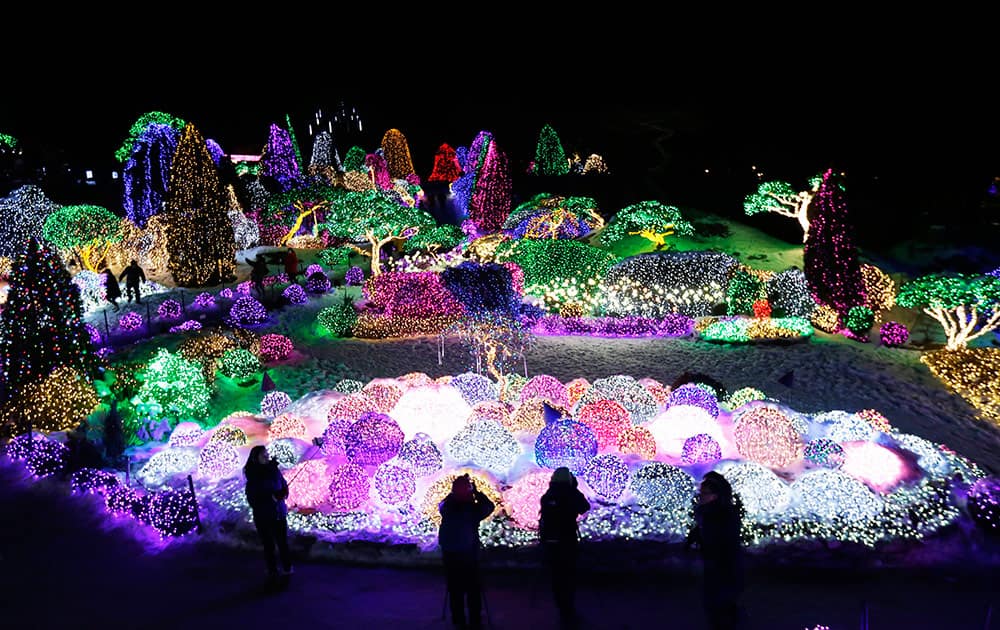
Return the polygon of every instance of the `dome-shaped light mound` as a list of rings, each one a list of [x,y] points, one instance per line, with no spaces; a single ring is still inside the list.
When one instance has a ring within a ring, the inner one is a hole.
[[[70,451],[63,443],[49,439],[31,441],[33,447],[24,460],[24,464],[28,471],[36,477],[43,478],[64,470],[70,458]]]
[[[239,453],[236,447],[229,443],[221,441],[207,443],[199,452],[198,471],[199,476],[214,479],[219,479],[231,476],[240,468],[240,460]]]
[[[503,493],[503,501],[506,512],[520,527],[535,530],[539,527],[540,498],[548,488],[552,473],[548,471],[536,471],[523,476],[514,483],[513,487]]]
[[[734,437],[739,453],[748,459],[773,468],[783,468],[797,462],[802,457],[802,444],[800,435],[791,418],[780,410],[766,406],[759,406],[748,410],[738,416],[734,428]]]
[[[280,438],[267,444],[266,449],[269,456],[277,461],[279,468],[291,468],[297,463],[308,448],[308,443],[295,438]]]
[[[892,437],[902,448],[916,455],[918,465],[929,475],[933,477],[940,477],[948,475],[952,469],[938,446],[920,437],[908,434],[897,434]]]
[[[656,401],[659,406],[665,405],[670,395],[671,388],[656,380],[657,379],[648,378],[643,378],[638,381],[641,384],[647,389]]]
[[[344,438],[345,449],[348,459],[352,462],[359,465],[378,465],[396,456],[404,440],[404,435],[398,424],[390,416],[380,413],[369,413],[364,415],[349,428]]]
[[[767,399],[766,394],[760,390],[752,387],[743,387],[731,393],[727,401],[729,408],[734,410],[743,405],[753,401],[762,401]]]
[[[626,429],[619,435],[617,447],[619,452],[623,455],[636,455],[645,460],[653,459],[655,457],[657,446],[654,436],[646,427],[638,426],[633,426]]]
[[[280,391],[270,391],[265,394],[261,402],[260,409],[261,414],[267,417],[273,418],[283,412],[292,402],[290,397],[287,393]]]
[[[475,405],[469,417],[466,421],[468,425],[483,420],[492,420],[499,423],[505,427],[510,424],[510,412],[506,404],[498,401],[485,401]]]
[[[667,454],[673,457],[681,457],[683,450],[683,445],[688,438],[700,434],[707,434],[718,444],[722,444],[724,438],[721,427],[713,416],[701,407],[689,405],[675,405],[668,408],[645,426],[653,434],[657,448],[657,452]]]
[[[538,398],[532,398],[522,402],[514,411],[505,425],[512,433],[524,432],[529,433],[537,436],[538,432],[545,426],[546,405],[548,404],[544,399]]]
[[[672,528],[680,529],[689,520],[689,512],[695,493],[696,484],[694,478],[682,469],[660,462],[651,462],[638,469],[630,482],[630,488],[640,505],[656,511],[669,522]]]
[[[459,390],[450,386],[434,385],[435,386],[413,388],[405,392],[395,406],[391,415],[397,422],[407,437],[412,437],[420,433],[428,434],[435,443],[442,443],[451,437],[466,425],[465,419],[470,415],[472,408],[463,398]]]
[[[496,421],[490,420],[482,420],[461,428],[446,445],[449,456],[461,465],[470,463],[497,473],[505,473],[513,466],[522,453],[522,448],[512,434]]]
[[[616,454],[604,454],[594,457],[588,464],[583,473],[583,477],[588,486],[601,496],[609,500],[617,500],[628,485],[630,474],[628,467]]]
[[[371,483],[371,479],[363,468],[353,463],[345,463],[331,473],[328,489],[329,494],[328,501],[334,512],[344,512],[357,509],[368,499]]]
[[[91,494],[105,494],[109,488],[120,485],[121,482],[115,474],[103,470],[92,468],[83,468],[73,473],[70,478],[70,486],[73,493],[80,494],[90,493]]]
[[[372,381],[362,389],[362,393],[366,394],[373,402],[376,410],[382,413],[390,413],[403,395],[403,389],[399,386],[393,383]]]
[[[463,469],[452,472],[446,473],[441,477],[432,482],[425,492],[420,508],[421,513],[428,519],[436,525],[440,525],[441,517],[439,510],[439,503],[451,492],[453,480],[461,474],[469,474],[477,490],[485,494],[495,504],[495,509],[487,519],[491,519],[502,511],[503,507],[502,495],[496,488],[494,482],[483,473],[467,469]]]
[[[629,413],[620,403],[609,400],[599,400],[582,405],[577,416],[576,420],[586,425],[592,429],[597,437],[599,450],[611,449],[616,447],[618,438],[623,430],[631,426]]]
[[[827,438],[818,438],[807,443],[804,450],[804,459],[808,462],[816,466],[833,469],[838,469],[843,465],[845,457],[843,447],[836,442]]]
[[[644,386],[631,376],[623,375],[616,375],[596,380],[577,403],[577,411],[585,404],[599,400],[606,399],[618,402],[629,411],[631,422],[636,425],[642,424],[653,418],[657,413],[659,405],[655,398]]]
[[[226,424],[220,424],[212,431],[208,441],[209,444],[220,443],[228,444],[237,447],[245,446],[248,442],[248,438],[245,432],[241,428]]]
[[[333,417],[329,422],[321,437],[320,450],[325,456],[329,457],[346,454],[345,436],[354,422],[343,418]]]
[[[487,377],[477,374],[468,372],[456,376],[449,382],[450,386],[458,389],[462,396],[469,406],[473,406],[481,402],[498,399],[498,389],[495,383]]]
[[[699,385],[692,383],[685,383],[670,392],[666,403],[668,407],[680,405],[686,405],[700,407],[715,419],[719,414],[719,409],[718,402],[715,395]]]
[[[287,503],[290,508],[314,509],[327,502],[329,496],[332,472],[329,468],[327,459],[311,459],[299,463],[284,474],[289,486],[289,494]]]
[[[375,401],[362,392],[357,392],[339,399],[334,402],[329,408],[327,412],[327,420],[330,421],[334,419],[343,419],[353,422],[360,418],[363,414],[377,411]]]
[[[409,467],[416,476],[423,476],[441,469],[443,462],[443,458],[438,448],[428,435],[423,433],[418,433],[414,438],[404,443],[401,448],[398,457],[401,463]]]
[[[889,492],[901,482],[909,473],[909,469],[898,453],[879,444],[871,442],[850,442],[843,445],[846,457],[840,470],[866,483],[875,490],[882,493]]]
[[[719,466],[718,471],[731,483],[734,493],[739,495],[748,515],[762,522],[773,522],[783,514],[790,504],[792,494],[789,486],[769,468],[753,462],[739,462]]]
[[[168,446],[174,448],[196,446],[205,438],[205,432],[199,424],[195,422],[181,422],[173,429],[168,440]]]
[[[571,420],[561,420],[547,424],[540,432],[535,443],[535,458],[539,466],[553,469],[564,466],[568,468],[576,474],[580,474],[585,468],[587,464],[597,453],[598,448],[596,436],[592,430],[582,423]]]
[[[199,468],[199,451],[194,448],[178,448],[168,447],[153,454],[136,474],[137,478],[145,485],[154,487],[164,485],[172,478],[179,475],[185,475],[194,471]]]
[[[878,518],[884,506],[884,502],[862,482],[847,474],[837,470],[820,469],[804,473],[791,486],[793,505],[792,510],[802,516],[832,522],[839,517],[853,522]]]
[[[305,423],[300,417],[287,413],[283,413],[274,419],[270,424],[268,431],[268,440],[271,441],[283,438],[289,438],[308,439],[308,429]]]
[[[826,437],[839,443],[843,444],[847,442],[862,441],[869,441],[875,437],[876,432],[868,420],[855,414],[850,414],[839,418],[831,423],[827,431]]]
[[[379,466],[374,476],[374,482],[375,488],[382,502],[391,506],[399,505],[407,503],[413,495],[416,489],[415,476],[411,468],[387,462]]]
[[[686,439],[683,444],[681,455],[681,462],[685,465],[692,465],[716,462],[722,457],[720,444],[710,435],[704,433],[700,433]]]
[[[557,407],[566,408],[570,408],[569,396],[565,385],[560,381],[554,377],[544,374],[540,374],[534,376],[527,381],[522,388],[519,394],[519,398],[522,403],[532,398],[542,398]]]
[[[577,378],[568,382],[566,385],[567,394],[570,405],[575,407],[583,396],[590,388],[591,384],[586,378]]]

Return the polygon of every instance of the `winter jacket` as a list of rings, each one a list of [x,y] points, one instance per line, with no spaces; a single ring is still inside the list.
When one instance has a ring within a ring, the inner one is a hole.
[[[479,522],[488,517],[496,509],[494,504],[483,492],[475,491],[472,502],[457,501],[450,493],[439,505],[439,511],[442,517],[439,533],[439,544],[442,552],[474,553],[480,548],[479,529]]]
[[[122,295],[118,280],[112,272],[109,269],[105,274],[105,280],[106,296],[108,301],[112,301],[121,297]]]
[[[275,520],[284,519],[287,515],[287,507],[285,501],[289,493],[287,482],[278,468],[276,462],[272,462],[262,465],[256,463],[245,468],[246,484],[245,492],[247,500],[253,512],[254,520]]]
[[[561,484],[550,487],[542,496],[540,500],[539,538],[544,543],[556,543],[576,542],[578,538],[577,517],[590,510],[590,504],[581,492],[574,486]]]
[[[119,280],[125,279],[127,286],[139,286],[141,281],[146,281],[146,277],[142,268],[137,265],[130,265],[123,270],[119,277]]]

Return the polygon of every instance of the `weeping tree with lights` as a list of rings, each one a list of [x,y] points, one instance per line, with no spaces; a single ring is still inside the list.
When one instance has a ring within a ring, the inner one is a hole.
[[[300,177],[300,172],[290,133],[273,123],[270,127],[268,141],[263,150],[260,162],[261,167],[259,173],[260,177],[270,177],[279,183],[284,191],[289,190]]]
[[[809,189],[797,191],[788,183],[783,181],[772,181],[762,182],[754,193],[746,196],[744,200],[744,211],[746,215],[751,216],[761,213],[770,212],[783,216],[796,219],[803,231],[803,244],[808,240],[810,224],[808,214],[809,208],[824,179],[823,175],[817,175],[809,180]]]
[[[675,234],[691,235],[695,232],[693,226],[682,218],[680,210],[676,207],[650,200],[630,205],[620,210],[601,234],[601,241],[606,244],[614,243],[632,235],[638,235],[654,244],[657,251],[669,249],[665,239]]]
[[[41,237],[46,218],[62,206],[48,199],[39,187],[32,185],[25,185],[11,192],[9,196],[0,199],[0,258],[12,259],[25,247],[28,237]]]
[[[990,332],[1000,329],[1000,278],[988,275],[975,276],[964,274],[945,275],[935,274],[918,278],[901,286],[896,302],[907,308],[919,308],[942,326],[947,337],[946,350],[958,350],[966,347],[969,342]]]
[[[123,171],[123,205],[127,218],[140,228],[145,228],[149,218],[160,212],[168,190],[170,167],[180,134],[178,130],[168,124],[150,123],[135,140]]]
[[[540,131],[536,146],[533,174],[545,176],[555,176],[566,175],[570,173],[569,162],[557,133],[550,125],[546,123]]]
[[[0,318],[0,405],[6,404],[30,385],[42,382],[59,367],[66,367],[89,382],[97,374],[97,359],[82,317],[82,304],[78,288],[55,253],[41,244],[36,237],[27,239],[26,248],[17,256],[10,275],[8,299]],[[14,412],[14,422],[20,426],[27,419]],[[27,427],[17,426],[21,431]]]
[[[507,156],[497,146],[495,142],[491,142],[488,147],[485,159],[468,208],[469,217],[475,224],[480,234],[496,233],[503,225],[511,210],[512,187]]]
[[[465,350],[469,353],[473,363],[470,369],[480,374],[484,371],[494,378],[500,387],[500,400],[504,399],[509,382],[509,377],[524,360],[527,351],[534,342],[534,335],[518,319],[504,313],[493,311],[482,311],[461,319],[448,327],[439,335],[439,355],[443,358],[444,340],[450,337],[457,337]]]
[[[114,243],[121,241],[122,235],[122,220],[104,207],[93,205],[72,205],[65,206],[49,215],[46,219],[43,229],[43,236],[48,243],[74,257],[84,269],[96,272],[104,266],[109,251]]]
[[[428,178],[428,182],[444,182],[451,183],[458,179],[463,173],[461,165],[459,163],[456,152],[449,144],[445,143],[440,145],[435,154],[432,172]]]
[[[843,319],[851,307],[864,305],[866,301],[861,267],[853,237],[854,226],[849,221],[845,189],[832,170],[827,170],[810,205],[810,228],[804,248],[804,263],[806,277],[812,294],[818,303],[825,304],[834,309]]]
[[[386,131],[381,142],[381,147],[388,166],[389,173],[392,179],[402,179],[415,172],[408,143],[405,136],[400,130],[393,128]]]
[[[228,216],[227,196],[220,183],[217,169],[206,147],[205,141],[194,125],[189,123],[185,127],[174,156],[166,208],[168,268],[177,284],[181,286],[204,286],[235,278],[235,245],[233,229]]]
[[[133,123],[127,136],[120,147],[115,151],[115,157],[120,163],[125,163],[135,150],[135,144],[146,131],[149,126],[153,124],[167,125],[178,131],[183,130],[186,124],[184,120],[167,113],[157,111],[153,111],[142,115]]]

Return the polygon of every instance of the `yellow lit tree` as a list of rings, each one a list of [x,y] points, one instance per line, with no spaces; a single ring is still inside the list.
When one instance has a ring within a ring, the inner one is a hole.
[[[402,179],[415,172],[407,140],[400,130],[394,128],[386,131],[380,143],[388,166],[390,177],[394,179]]]

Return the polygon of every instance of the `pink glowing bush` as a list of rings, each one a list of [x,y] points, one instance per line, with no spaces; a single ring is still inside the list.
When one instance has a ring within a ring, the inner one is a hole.
[[[603,454],[595,457],[589,462],[584,470],[583,477],[588,486],[603,498],[614,501],[618,499],[628,485],[630,478],[628,466],[615,454]]]
[[[1000,481],[995,477],[983,477],[975,482],[969,490],[967,495],[969,512],[974,522],[986,531],[995,534],[1000,532]]]
[[[566,386],[554,377],[544,374],[539,374],[530,378],[521,389],[519,396],[521,403],[531,398],[542,398],[557,407],[566,408],[570,407],[569,399]]]
[[[268,440],[271,441],[283,438],[296,438],[305,440],[309,440],[308,430],[304,421],[300,417],[290,414],[284,413],[275,418],[271,423],[268,430]]]
[[[407,503],[416,491],[415,473],[410,469],[386,462],[380,465],[374,476],[374,484],[381,501],[389,505],[398,505]]]
[[[200,310],[206,310],[215,306],[215,298],[211,293],[203,292],[196,296],[192,304],[193,307]]]
[[[908,340],[909,336],[909,332],[906,326],[896,321],[887,321],[880,326],[879,332],[881,341],[884,346],[895,347],[904,345]]]
[[[344,440],[346,455],[351,462],[360,465],[378,465],[397,455],[404,440],[404,435],[398,424],[390,417],[384,414],[375,412],[370,412],[361,416],[349,429],[345,435]]]
[[[38,439],[31,441],[31,447],[24,459],[24,466],[35,477],[42,478],[50,476],[64,470],[69,461],[70,453],[69,449],[61,443],[50,439]]]
[[[220,291],[219,295],[223,298],[232,300],[235,296],[234,291],[230,288],[226,287]]]
[[[245,281],[236,285],[236,293],[241,296],[247,297],[248,296],[252,296],[253,292],[253,285],[251,281]]]
[[[440,274],[431,272],[404,273],[400,272],[385,272],[368,279],[364,287],[364,293],[373,307],[386,315],[395,316],[411,316],[416,317],[431,316],[454,315],[463,313],[462,305],[446,288]]]
[[[371,485],[371,479],[362,467],[354,463],[344,463],[330,474],[330,482],[328,488],[328,502],[334,512],[344,512],[353,510],[358,508],[367,501]]]
[[[631,425],[628,412],[621,404],[610,400],[599,400],[582,406],[576,419],[590,428],[598,439],[598,447],[600,451],[615,448],[619,437],[623,431]]]
[[[171,299],[166,299],[158,306],[157,313],[159,318],[165,320],[175,320],[181,318],[183,315],[183,310],[181,305],[177,300]]]
[[[328,459],[311,459],[299,463],[287,471],[284,475],[289,485],[289,495],[287,501],[289,508],[315,509],[328,501],[332,478],[331,471],[328,467]]]
[[[118,320],[118,327],[124,331],[135,331],[142,327],[144,321],[142,315],[135,311],[130,311],[121,315]]]
[[[321,265],[313,263],[313,264],[308,265],[305,271],[305,276],[308,277],[316,273],[325,273]]]
[[[534,530],[538,529],[539,523],[540,499],[548,488],[552,473],[548,471],[538,471],[524,475],[514,483],[513,487],[503,492],[503,502],[505,511],[515,522],[520,527]]]
[[[265,361],[277,361],[285,359],[290,355],[294,348],[291,339],[283,335],[277,334],[266,334],[261,336],[260,341],[260,358]]]
[[[328,277],[320,271],[312,274],[308,276],[305,285],[305,290],[307,293],[318,294],[323,294],[329,292],[332,286]]]
[[[880,493],[887,493],[899,484],[909,473],[908,467],[897,452],[872,442],[851,442],[843,445],[845,456],[841,470],[865,483]]]

